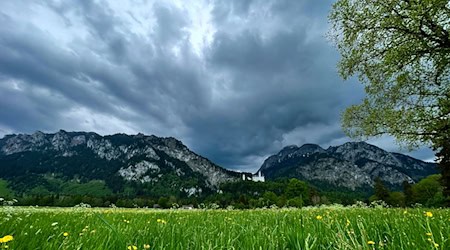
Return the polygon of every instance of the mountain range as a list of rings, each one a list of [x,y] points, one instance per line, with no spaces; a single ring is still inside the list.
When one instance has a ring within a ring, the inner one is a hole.
[[[437,173],[436,164],[432,163],[428,163],[402,154],[389,152],[370,144],[363,142],[349,142],[339,146],[331,147],[326,149],[314,144],[306,144],[300,147],[294,145],[283,148],[278,154],[273,155],[266,159],[259,170],[266,176],[266,179],[273,179],[281,177],[296,178],[307,181],[318,186],[327,186],[333,188],[344,188],[352,190],[361,189],[367,189],[372,187],[375,178],[380,177],[386,185],[399,189],[404,181],[414,183],[429,175]]]
[[[240,179],[240,174],[220,167],[205,158],[198,155],[188,149],[184,144],[172,137],[164,138],[140,134],[134,135],[118,134],[107,136],[101,136],[95,133],[81,132],[67,132],[62,130],[54,134],[47,134],[39,132],[30,135],[24,134],[6,136],[0,140],[0,178],[8,180],[16,191],[28,192],[32,189],[45,190],[52,192],[71,191],[58,183],[70,181],[74,184],[88,183],[94,181],[103,183],[102,187],[115,193],[133,189],[136,194],[169,195],[179,195],[183,193],[190,195],[198,194],[208,190],[215,190],[220,183]],[[84,187],[71,185],[72,189],[79,189]]]
[[[240,180],[243,173],[228,170],[193,152],[180,141],[171,137],[165,138],[140,134],[134,135],[119,134],[103,136],[90,132],[68,132],[62,130],[53,134],[38,132],[31,134],[12,134],[0,139],[0,178],[7,181],[16,193],[76,193],[83,194],[83,190],[89,187],[103,190],[99,195],[118,193],[132,193],[138,195],[181,195],[190,196],[208,192],[215,192],[221,183]],[[289,146],[266,159],[259,170],[269,180],[280,178],[298,178],[320,187],[330,187],[354,190],[372,188],[374,178],[379,177],[390,186],[399,187],[404,180],[413,183],[426,176],[437,172],[435,164],[421,161],[402,154],[387,152],[375,146],[362,142],[350,142],[342,145],[325,149],[313,144],[306,144],[302,146]]]

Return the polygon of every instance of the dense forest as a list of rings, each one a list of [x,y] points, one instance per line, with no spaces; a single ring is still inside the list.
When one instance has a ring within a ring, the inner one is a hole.
[[[295,207],[312,206],[326,204],[334,204],[351,205],[360,201],[368,203],[376,201],[382,201],[393,207],[417,206],[418,204],[428,207],[441,207],[444,203],[443,188],[439,181],[441,175],[431,175],[415,184],[404,182],[403,191],[391,191],[378,177],[375,181],[374,189],[365,191],[335,190],[328,188],[320,188],[294,178],[263,182],[245,181],[230,182],[222,184],[218,190],[205,190],[200,194],[189,195],[185,192],[173,192],[173,190],[161,188],[158,192],[151,194],[142,189],[137,183],[127,182],[120,191],[115,191],[110,188],[102,180],[92,180],[85,182],[78,180],[65,181],[49,176],[44,177],[45,182],[25,192],[25,187],[15,185],[4,180],[0,180],[0,197],[7,199],[18,199],[17,205],[28,206],[32,205],[69,207],[81,204],[88,204],[94,207],[141,207],[174,208],[183,206],[196,207],[208,207],[246,209],[268,207]],[[22,190],[18,192],[14,190]]]

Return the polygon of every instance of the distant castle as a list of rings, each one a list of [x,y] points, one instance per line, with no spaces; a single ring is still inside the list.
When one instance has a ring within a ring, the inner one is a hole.
[[[254,174],[247,174],[247,176],[244,172],[242,175],[242,180],[247,180],[257,182],[265,182],[265,178],[262,174],[261,171],[259,171]]]

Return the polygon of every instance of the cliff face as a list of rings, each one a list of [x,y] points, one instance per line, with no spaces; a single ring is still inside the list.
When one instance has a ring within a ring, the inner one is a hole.
[[[150,185],[154,184],[165,185],[182,190],[187,190],[191,193],[205,188],[214,189],[222,182],[239,179],[239,174],[224,169],[191,151],[179,141],[174,138],[162,138],[154,136],[117,134],[109,136],[101,136],[95,133],[81,132],[70,132],[60,131],[54,134],[47,134],[39,132],[29,135],[23,134],[6,136],[0,140],[0,178],[13,178],[26,175],[57,175],[66,178],[99,179],[104,180],[108,183],[109,179],[120,179],[126,182],[136,182]]]
[[[263,164],[260,169],[267,179],[272,179],[280,177],[295,177],[309,182],[332,187],[341,187],[353,190],[371,188],[373,184],[373,180],[378,176],[387,184],[393,187],[400,187],[403,181],[407,181],[413,183],[429,175],[437,172],[435,163],[428,163],[400,154],[387,152],[375,146],[362,142],[354,143],[350,142],[336,147],[331,147],[326,150],[317,145],[311,144],[306,144],[301,147],[293,146],[289,146],[283,149],[277,154],[269,157]]]

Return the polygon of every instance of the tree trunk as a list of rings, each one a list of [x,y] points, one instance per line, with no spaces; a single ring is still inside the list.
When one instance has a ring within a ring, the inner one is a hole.
[[[440,169],[442,176],[442,177],[441,181],[444,188],[443,193],[443,194],[446,199],[446,206],[450,208],[450,142],[449,140],[445,140],[442,144],[442,146],[440,150],[436,155],[438,159],[438,165]]]

